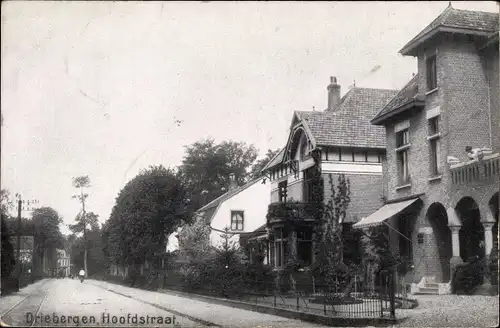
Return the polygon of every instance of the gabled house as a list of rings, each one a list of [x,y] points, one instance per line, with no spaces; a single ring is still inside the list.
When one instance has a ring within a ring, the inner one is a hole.
[[[200,208],[195,214],[196,219],[209,225],[210,229],[210,245],[214,247],[220,247],[225,241],[223,235],[228,234],[230,242],[236,246],[240,246],[240,238],[247,239],[257,237],[265,233],[264,227],[266,223],[266,217],[268,206],[270,202],[270,183],[265,183],[264,177],[257,178],[241,186],[237,186],[234,175],[230,175],[230,186],[228,191],[224,194]]]
[[[296,254],[300,266],[307,267],[314,263],[314,226],[318,220],[310,204],[319,201],[327,201],[330,195],[329,174],[332,178],[335,185],[339,174],[343,174],[350,180],[351,194],[351,203],[343,224],[349,226],[371,213],[381,206],[384,195],[382,179],[382,163],[384,159],[386,143],[384,129],[370,124],[370,119],[396,95],[396,90],[375,89],[354,87],[341,98],[336,78],[332,77],[328,88],[328,108],[324,111],[294,111],[287,143],[283,149],[263,170],[271,182],[271,201],[267,221],[270,263],[278,269],[284,267],[290,254]],[[295,208],[293,212],[296,217],[288,217],[277,210],[284,203]],[[321,179],[324,185],[316,187]]]
[[[498,38],[499,14],[454,9],[451,5],[401,49],[400,54],[416,57],[418,64],[418,73],[408,83],[372,120],[373,125],[384,127],[386,132],[387,154],[384,164],[384,181],[387,192],[387,204],[355,225],[360,228],[383,224],[389,225],[392,250],[408,260],[410,272],[406,277],[408,283],[414,283],[414,292],[421,288],[434,289],[436,293],[450,293],[449,284],[455,265],[477,257],[488,256],[497,241],[498,231],[500,167],[499,44]]]

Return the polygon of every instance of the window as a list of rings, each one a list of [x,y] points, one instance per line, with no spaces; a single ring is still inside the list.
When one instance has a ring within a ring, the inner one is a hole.
[[[409,175],[408,156],[409,136],[409,129],[405,129],[396,133],[396,138],[398,173],[399,185],[408,184],[410,179]]]
[[[299,263],[304,266],[309,266],[312,262],[312,229],[305,229],[297,232],[297,254]]]
[[[433,90],[437,88],[437,74],[436,61],[436,57],[437,56],[433,55],[426,59],[426,63],[427,81],[427,90],[429,91]]]
[[[380,158],[378,153],[372,151],[367,153],[367,162],[375,163],[379,163],[380,162]]]
[[[353,162],[354,161],[354,157],[353,150],[349,148],[341,148],[341,156],[340,160],[343,161]]]
[[[428,120],[429,122],[429,136],[432,136],[437,134],[440,132],[439,129],[439,116],[435,117],[434,117]]]
[[[409,144],[409,131],[410,130],[407,129],[397,132],[396,137],[396,147],[399,148]]]
[[[310,202],[314,201],[314,173],[315,167],[312,167],[304,171],[304,175],[303,196],[303,201],[306,202]]]
[[[272,253],[273,259],[270,261],[274,262],[274,266],[277,267],[282,267],[284,266],[286,262],[287,252],[287,243],[285,238],[284,238],[282,229],[277,229],[276,231],[275,229],[274,240],[274,250],[270,253]]]
[[[354,154],[354,161],[357,162],[366,162],[367,160],[367,153],[362,151],[355,151]]]
[[[431,176],[435,176],[439,175],[439,159],[440,155],[439,152],[440,148],[439,141],[439,117],[434,117],[428,120],[429,130],[429,136],[428,138],[429,142],[430,162],[429,160],[430,168],[430,172]]]
[[[286,203],[287,195],[287,180],[280,182],[278,185],[279,198],[279,202],[284,203]]]
[[[244,212],[242,211],[231,211],[231,230],[236,231],[242,231],[244,226]]]
[[[409,183],[408,164],[408,155],[407,150],[403,150],[399,152],[398,152],[397,156],[398,160],[398,164],[399,184],[405,184]]]
[[[309,147],[309,143],[306,137],[303,137],[301,144],[300,155],[301,153],[301,160],[303,161],[308,159],[309,157],[310,150]]]

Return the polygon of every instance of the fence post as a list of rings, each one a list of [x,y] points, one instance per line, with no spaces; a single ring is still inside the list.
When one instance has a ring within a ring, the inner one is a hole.
[[[389,277],[390,281],[389,282],[389,288],[390,296],[389,294],[390,300],[390,317],[391,319],[395,319],[395,281],[396,277],[394,268],[392,268],[389,272]]]
[[[297,311],[299,311],[300,304],[299,299],[299,294],[296,290],[296,295],[297,307]]]

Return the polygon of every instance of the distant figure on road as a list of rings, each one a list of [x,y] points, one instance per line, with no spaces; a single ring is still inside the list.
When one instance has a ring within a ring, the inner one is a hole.
[[[85,272],[82,268],[79,272],[79,274],[81,282],[83,282],[85,276]]]

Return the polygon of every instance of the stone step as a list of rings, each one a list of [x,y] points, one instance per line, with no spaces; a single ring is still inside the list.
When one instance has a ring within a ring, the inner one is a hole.
[[[439,288],[439,284],[437,283],[425,283],[424,286],[426,288],[437,288],[437,289]]]
[[[434,294],[438,294],[439,293],[439,289],[436,287],[437,288],[431,287],[421,287],[418,289],[418,293]]]

